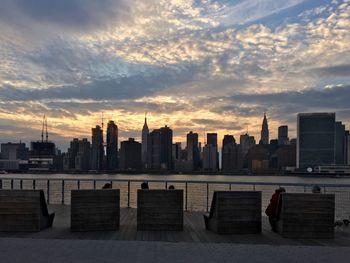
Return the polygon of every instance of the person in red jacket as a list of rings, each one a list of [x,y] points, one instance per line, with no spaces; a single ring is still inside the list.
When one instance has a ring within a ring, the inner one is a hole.
[[[270,202],[266,209],[265,213],[269,218],[269,222],[271,226],[273,232],[275,232],[278,230],[276,229],[278,218],[278,212],[279,206],[280,194],[285,192],[286,191],[285,188],[281,187],[277,189],[276,189],[270,200]]]

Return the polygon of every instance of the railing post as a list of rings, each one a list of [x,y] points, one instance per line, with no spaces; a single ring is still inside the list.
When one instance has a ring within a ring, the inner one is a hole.
[[[185,211],[189,210],[188,209],[188,184],[186,181],[185,186]]]
[[[128,191],[127,195],[128,195],[127,203],[127,207],[130,208],[130,181],[128,181]]]
[[[253,191],[256,191],[256,187],[254,183],[253,186]]]
[[[61,204],[64,205],[64,194],[65,188],[64,190],[65,186],[64,180],[62,180],[62,184],[61,195],[62,200],[61,198]]]
[[[80,190],[80,180],[77,180],[77,189]]]
[[[96,180],[93,181],[93,187],[95,191],[96,189]]]
[[[110,181],[111,189],[113,189],[113,181],[112,180]]]
[[[21,178],[20,183],[20,188],[22,191],[23,187],[23,180]]]
[[[50,182],[51,181],[47,180],[47,202],[49,205],[50,201]]]
[[[13,190],[14,184],[14,180],[12,178],[11,180],[11,190]]]
[[[33,180],[33,186],[32,187],[34,191],[36,188],[36,180]]]
[[[209,209],[209,184],[207,181],[207,189],[206,193],[207,195],[206,206],[206,210],[208,213]]]
[[[165,189],[169,188],[167,186],[167,181],[165,181]]]
[[[306,186],[304,186],[304,193],[306,193]]]
[[[3,187],[3,183],[1,178],[0,180],[0,189],[4,188]]]
[[[229,191],[233,190],[232,189],[232,186],[230,182],[229,187]]]

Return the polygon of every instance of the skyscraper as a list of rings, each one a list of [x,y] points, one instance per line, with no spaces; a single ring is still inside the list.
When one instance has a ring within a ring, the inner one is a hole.
[[[266,116],[266,113],[264,113],[264,118],[262,124],[261,137],[260,144],[269,144],[269,133],[268,124]]]
[[[335,113],[299,113],[297,119],[297,168],[313,168],[319,165],[335,165]]]
[[[114,121],[109,121],[109,122],[107,126],[107,142],[106,146],[107,160],[107,169],[110,170],[116,170],[118,167],[118,127],[115,123]]]
[[[217,137],[217,133],[207,133],[207,145],[210,145],[216,148],[216,165],[217,165],[216,169],[219,169],[219,157],[218,148]],[[211,151],[213,150],[212,148]]]
[[[278,128],[278,145],[287,145],[289,144],[288,131],[288,126],[284,125]]]
[[[217,147],[212,145],[213,144],[206,144],[203,148],[203,170],[206,171],[210,171],[214,172],[217,171],[218,167],[217,161],[218,157],[217,151]]]
[[[168,127],[166,126],[159,129],[154,130],[149,134],[147,146],[148,166],[150,169],[157,170],[161,169],[166,170],[173,170],[172,149],[172,143],[173,131]]]
[[[225,135],[223,140],[222,155],[222,170],[225,172],[231,172],[237,169],[241,168],[240,161],[241,158],[240,149],[236,143],[234,136],[230,135]]]
[[[251,136],[246,133],[246,134],[240,136],[240,143],[242,150],[242,156],[245,157],[251,147],[252,147],[257,144],[256,143],[254,136]]]
[[[80,140],[79,141],[78,151],[75,160],[75,169],[78,171],[88,171],[90,168],[90,163],[91,149],[91,145],[87,138],[82,138],[84,139]]]
[[[193,133],[191,130],[190,133],[187,134],[187,161],[189,161],[191,163],[192,167],[193,170],[197,170],[199,168],[200,156],[198,145],[198,133]]]
[[[217,143],[217,133],[207,133],[207,144],[210,145],[217,147],[218,146]]]
[[[147,168],[147,147],[148,141],[149,129],[147,123],[147,119],[145,115],[144,126],[143,124],[142,135],[142,152],[141,150],[142,162],[143,168]]]
[[[94,170],[99,171],[103,169],[104,150],[103,143],[103,131],[99,125],[96,125],[96,127],[92,129],[92,142],[91,161],[91,169]]]
[[[336,122],[335,125],[335,161],[337,165],[342,165],[346,163],[345,160],[345,155],[346,147],[345,141],[346,143],[345,125],[342,124],[342,122]]]
[[[135,141],[134,138],[130,138],[126,141],[121,142],[120,155],[120,169],[126,170],[127,169],[139,170],[142,166],[141,159],[141,143]]]
[[[79,147],[79,142],[78,138],[74,138],[70,143],[70,148],[69,146],[68,151],[63,158],[63,168],[64,170],[68,170],[75,169],[75,159],[77,155]]]

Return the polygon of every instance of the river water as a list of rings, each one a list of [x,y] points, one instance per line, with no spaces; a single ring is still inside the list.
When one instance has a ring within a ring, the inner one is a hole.
[[[171,184],[177,189],[184,189],[184,206],[191,211],[206,211],[210,206],[212,195],[215,190],[242,190],[249,191],[254,190],[262,192],[262,211],[264,211],[275,188],[279,186],[284,186],[288,192],[311,192],[312,185],[319,184],[322,188],[322,192],[335,194],[336,202],[336,219],[350,219],[350,178],[296,177],[298,176],[236,176],[214,175],[152,175],[142,174],[138,175],[108,174],[81,174],[77,175],[73,174],[4,174],[0,176],[2,180],[3,189],[11,189],[11,177],[14,178],[12,185],[14,189],[21,189],[21,178],[22,180],[22,189],[32,189],[35,183],[35,189],[43,189],[51,204],[58,204],[64,202],[64,204],[70,204],[70,191],[74,189],[94,189],[92,188],[100,189],[107,182],[113,181],[113,188],[121,191],[120,205],[125,208],[128,204],[132,207],[136,207],[137,199],[137,189],[139,189],[141,181],[147,181],[158,180],[163,182],[149,182],[150,189],[163,189]],[[130,197],[128,201],[128,180],[134,180],[130,182]],[[259,183],[268,183],[268,185],[259,185]],[[283,184],[303,184],[301,185],[285,185]],[[186,185],[185,181],[187,181],[187,196],[186,193]],[[323,187],[328,184],[334,184],[330,186]],[[64,187],[61,186],[64,179]],[[48,179],[50,189],[48,190]]]

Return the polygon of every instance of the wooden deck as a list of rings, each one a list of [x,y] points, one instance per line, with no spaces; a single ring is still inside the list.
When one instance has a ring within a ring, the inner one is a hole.
[[[5,232],[0,232],[0,237],[7,237],[16,238],[14,237],[41,239],[67,239],[104,240],[121,240],[144,241],[186,242],[209,243],[227,243],[250,244],[285,245],[310,246],[341,246],[350,247],[350,227],[337,227],[335,231],[335,238],[330,240],[322,240],[308,239],[304,240],[294,239],[286,239],[275,233],[271,232],[267,217],[263,217],[262,234],[236,235],[219,235],[205,229],[202,213],[198,212],[184,212],[184,230],[179,232],[173,231],[137,231],[136,226],[137,210],[132,208],[122,208],[120,212],[120,228],[116,231],[94,232],[70,232],[70,206],[51,205],[49,210],[56,211],[56,216],[54,222],[53,227],[36,233],[27,233],[19,232],[15,233]]]

